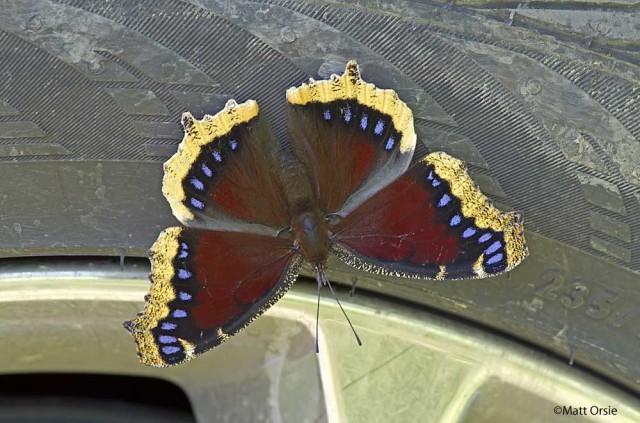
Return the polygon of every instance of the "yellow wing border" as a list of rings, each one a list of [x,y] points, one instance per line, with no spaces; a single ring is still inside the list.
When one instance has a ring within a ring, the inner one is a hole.
[[[356,61],[352,60],[347,63],[344,74],[340,76],[334,74],[327,80],[316,81],[312,79],[307,83],[297,87],[293,87],[287,90],[286,95],[287,100],[290,104],[302,106],[311,103],[328,103],[339,100],[355,100],[362,105],[389,116],[395,128],[401,136],[399,144],[399,151],[404,154],[413,152],[416,144],[416,135],[413,120],[413,114],[411,110],[398,96],[394,90],[377,88],[374,84],[365,82],[361,77],[359,67]]]
[[[521,262],[528,254],[528,248],[524,236],[524,227],[521,212],[500,212],[480,190],[470,177],[463,162],[443,152],[435,152],[424,157],[422,161],[427,164],[433,166],[437,175],[448,182],[452,194],[460,200],[463,217],[473,218],[477,227],[503,233],[507,258],[507,270],[511,269]],[[482,272],[481,256],[474,269],[478,272]]]
[[[158,326],[159,322],[169,316],[170,312],[169,303],[176,299],[176,292],[173,286],[172,281],[175,275],[175,270],[173,264],[180,247],[178,238],[184,229],[180,227],[170,227],[162,231],[150,250],[149,255],[151,266],[149,277],[151,284],[143,311],[131,320],[124,323],[125,328],[129,331],[136,342],[140,361],[144,364],[156,367],[166,367],[167,363],[162,358],[158,344],[151,331]],[[179,339],[185,352],[194,351],[195,347],[185,340]]]
[[[183,186],[184,180],[205,146],[212,144],[215,140],[228,134],[237,126],[248,122],[258,116],[259,108],[256,101],[250,100],[239,104],[231,98],[222,110],[214,115],[205,115],[201,120],[195,119],[191,113],[187,112],[183,113],[181,120],[185,135],[176,152],[169,160],[164,163],[164,173],[162,190],[163,194],[170,204],[173,214],[180,222],[186,225],[195,219],[194,213],[184,204],[186,196]]]

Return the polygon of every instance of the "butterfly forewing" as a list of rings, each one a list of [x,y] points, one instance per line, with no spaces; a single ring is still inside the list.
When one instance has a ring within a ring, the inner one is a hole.
[[[411,110],[399,99],[394,91],[379,89],[361,79],[357,64],[353,61],[348,63],[345,73],[341,76],[333,75],[329,81],[313,81],[287,91],[290,137],[294,152],[308,170],[320,208],[323,212],[346,214],[367,198],[402,174],[408,167],[416,142]]]
[[[289,224],[290,218],[280,177],[280,155],[277,143],[266,122],[260,118],[257,104],[251,100],[241,104],[231,101],[216,115],[197,120],[187,112],[182,116],[185,136],[176,153],[164,166],[163,192],[177,218],[190,228],[169,228],[162,232],[150,251],[152,267],[150,275],[151,287],[144,310],[140,315],[125,325],[136,341],[140,358],[146,365],[161,366],[177,364],[214,347],[241,329],[275,302],[289,287],[297,275],[301,260],[292,247],[291,239],[276,237],[277,233]]]
[[[286,292],[297,276],[301,261],[291,248],[290,241],[281,238],[249,233],[210,231],[174,227],[164,230],[150,251],[152,267],[150,278],[152,282],[147,304],[140,315],[125,325],[137,342],[139,355],[143,363],[161,367],[181,363],[218,345],[237,332],[266,310]]]
[[[412,167],[405,174],[370,198],[338,223],[335,229],[334,252],[346,262],[360,268],[381,274],[432,279],[459,279],[484,277],[504,272],[516,266],[528,253],[524,239],[522,222],[518,213],[500,213],[479,190],[471,180],[461,162],[443,153],[433,153]]]
[[[163,182],[163,193],[170,203],[175,216],[185,225],[210,229],[229,228],[231,224],[240,225],[240,230],[259,231],[248,225],[263,225],[279,230],[288,225],[290,220],[279,174],[279,154],[277,142],[267,124],[259,115],[257,102],[250,100],[241,104],[230,101],[216,116],[206,116],[201,120],[196,120],[188,112],[183,115],[185,136],[177,152],[165,165],[165,174]]]

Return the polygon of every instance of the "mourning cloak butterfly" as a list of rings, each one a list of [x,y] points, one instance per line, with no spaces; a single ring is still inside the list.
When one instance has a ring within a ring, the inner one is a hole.
[[[125,324],[137,343],[139,357],[144,364],[161,367],[181,363],[222,343],[272,306],[291,287],[304,260],[316,269],[319,283],[326,280],[324,269],[330,252],[356,268],[384,275],[440,280],[482,278],[510,270],[528,255],[520,212],[500,213],[476,187],[460,161],[444,153],[431,153],[409,168],[416,142],[412,112],[393,90],[381,90],[361,79],[357,62],[350,61],[343,76],[334,75],[328,80],[314,81],[286,91],[291,148],[282,149],[260,115],[257,103],[253,99],[239,105],[231,99],[220,113],[197,120],[188,112],[181,119],[186,134],[175,155],[164,164],[163,192],[176,216],[186,227],[165,228],[151,248],[151,286],[143,312]]]

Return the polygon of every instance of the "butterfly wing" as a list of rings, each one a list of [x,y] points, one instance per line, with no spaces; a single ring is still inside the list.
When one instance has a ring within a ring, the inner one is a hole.
[[[308,170],[321,210],[327,213],[347,214],[377,191],[405,172],[412,157],[416,141],[412,112],[394,91],[378,89],[372,84],[362,81],[356,61],[350,61],[343,76],[333,75],[329,80],[313,81],[287,91],[290,137],[294,153]]]
[[[150,275],[151,285],[144,310],[136,318],[124,324],[137,342],[139,355],[143,363],[160,367],[181,363],[216,346],[244,327],[280,298],[296,278],[302,259],[292,250],[292,240],[275,236],[278,230],[287,226],[290,221],[280,177],[280,161],[277,142],[265,122],[260,118],[257,104],[252,100],[239,104],[231,100],[220,113],[197,120],[189,113],[184,114],[182,120],[185,136],[176,153],[164,166],[163,193],[169,202],[176,218],[190,228],[169,228],[162,232],[150,251],[152,269]]]
[[[468,175],[462,162],[444,153],[432,153],[408,170],[405,174],[370,198],[339,222],[334,229],[335,234],[333,252],[345,262],[358,268],[376,273],[405,277],[432,279],[461,279],[486,277],[508,271],[521,262],[528,254],[523,232],[522,216],[516,212],[500,213],[479,190]]]
[[[189,113],[183,114],[182,121],[185,131],[185,136],[175,155],[166,162],[164,167],[163,192],[170,204],[174,215],[186,226],[210,229],[228,229],[262,233],[275,233],[270,228],[281,229],[287,226],[290,221],[279,173],[280,165],[277,142],[265,121],[260,118],[257,104],[253,99],[239,105],[231,99],[222,111],[213,116],[206,115],[202,120],[197,120]]]
[[[178,364],[215,347],[243,328],[277,301],[289,288],[297,276],[302,260],[291,250],[291,240],[263,235],[237,232],[206,231],[194,229],[172,227],[163,231],[152,247],[150,254],[152,268],[150,276],[152,283],[144,310],[135,318],[125,323],[125,327],[133,335],[138,347],[138,355],[144,364],[160,367]]]

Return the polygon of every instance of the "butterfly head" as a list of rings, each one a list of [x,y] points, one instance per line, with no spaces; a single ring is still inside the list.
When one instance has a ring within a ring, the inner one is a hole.
[[[294,244],[304,258],[313,265],[320,264],[327,262],[330,249],[330,231],[324,218],[318,211],[310,211],[301,213],[294,218],[292,224],[292,231],[294,235]]]

